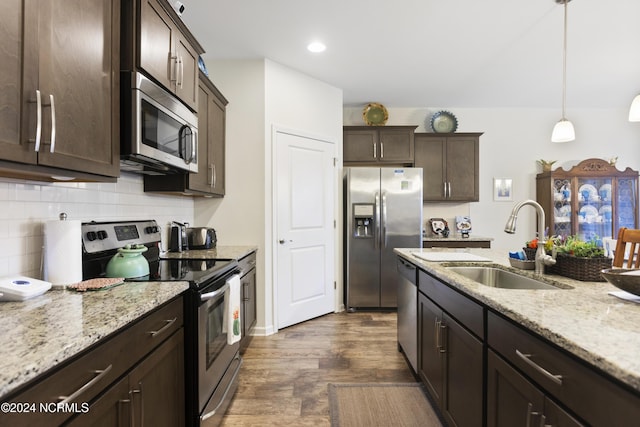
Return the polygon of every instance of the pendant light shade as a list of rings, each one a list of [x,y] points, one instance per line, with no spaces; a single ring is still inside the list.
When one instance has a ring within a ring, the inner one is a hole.
[[[637,95],[632,102],[629,113],[629,121],[634,122],[640,122],[640,95]]]
[[[562,118],[554,127],[551,138],[552,142],[561,143],[575,140],[575,132],[573,124],[565,118],[566,96],[566,69],[567,47],[567,3],[572,0],[555,0],[556,3],[564,5],[564,21],[563,44],[563,72],[562,95]]]
[[[575,132],[573,124],[569,121],[565,119],[562,119],[558,122],[557,122],[553,129],[552,136],[551,138],[552,142],[560,143],[567,142],[575,140]]]

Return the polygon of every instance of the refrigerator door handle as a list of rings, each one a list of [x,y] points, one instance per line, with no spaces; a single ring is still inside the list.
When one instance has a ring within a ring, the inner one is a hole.
[[[381,217],[381,224],[382,236],[381,234],[382,247],[385,248],[387,247],[387,236],[386,229],[387,209],[386,196],[386,192],[382,192],[381,209],[382,212]]]
[[[375,229],[374,242],[374,246],[377,250],[380,246],[380,223],[381,219],[380,204],[380,193],[376,191],[375,196],[375,208],[374,206],[375,214]]]

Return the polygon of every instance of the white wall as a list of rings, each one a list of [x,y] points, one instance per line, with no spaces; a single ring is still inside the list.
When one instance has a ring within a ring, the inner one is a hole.
[[[44,222],[58,219],[59,213],[65,212],[70,220],[92,221],[105,221],[147,219],[155,219],[164,229],[163,237],[165,248],[168,237],[167,224],[172,220],[192,222],[194,209],[192,200],[188,198],[157,195],[143,192],[143,184],[141,175],[122,174],[117,183],[47,183],[0,178],[0,277],[11,275],[22,275],[42,279],[41,271],[44,239],[43,228]]]
[[[257,280],[258,284],[258,323],[256,329],[256,334],[271,334],[275,329],[273,298],[273,273],[272,269],[274,233],[273,227],[272,134],[274,127],[284,128],[320,136],[327,140],[336,142],[336,151],[341,157],[342,147],[342,91],[270,60],[258,61],[208,61],[209,77],[230,102],[227,108],[226,158],[227,170],[227,196],[219,200],[204,199],[196,202],[196,221],[224,231],[217,239],[220,245],[253,244],[258,246]]]
[[[443,217],[450,221],[457,215],[471,215],[474,235],[494,237],[493,247],[505,249],[516,249],[535,236],[535,215],[533,209],[526,208],[519,215],[516,235],[507,235],[503,230],[512,207],[517,201],[536,198],[535,176],[542,168],[536,163],[537,159],[558,160],[554,167],[562,166],[566,169],[587,158],[599,158],[608,159],[618,156],[617,168],[624,170],[627,166],[640,171],[640,123],[631,123],[627,121],[628,110],[592,109],[570,109],[567,116],[574,124],[576,131],[576,141],[557,145],[550,141],[551,130],[561,114],[555,109],[480,109],[446,108],[458,118],[458,132],[484,132],[480,139],[480,202],[458,204],[430,203],[424,205],[424,218],[426,222],[431,217]],[[440,108],[390,108],[388,125],[419,125],[417,132],[430,131],[429,117]],[[493,202],[493,181],[494,177],[513,178],[513,202]],[[362,125],[362,107],[344,109],[344,125]]]

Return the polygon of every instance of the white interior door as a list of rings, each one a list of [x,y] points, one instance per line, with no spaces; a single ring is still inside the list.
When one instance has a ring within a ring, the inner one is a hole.
[[[276,266],[275,288],[276,298],[277,328],[283,328],[334,311],[334,202],[335,188],[334,144],[321,140],[285,132],[276,131],[277,152],[275,161],[276,191]]]

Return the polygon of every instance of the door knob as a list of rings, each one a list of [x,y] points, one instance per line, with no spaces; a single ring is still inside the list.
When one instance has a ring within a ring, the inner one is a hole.
[[[280,239],[279,242],[281,244],[285,244],[286,242],[286,240],[284,239]],[[287,240],[290,242],[292,242],[292,240]]]

